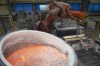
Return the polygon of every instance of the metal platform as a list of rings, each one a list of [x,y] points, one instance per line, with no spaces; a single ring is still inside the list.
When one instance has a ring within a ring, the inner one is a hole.
[[[93,49],[92,49],[88,51],[84,50],[77,50],[76,53],[80,62],[84,64],[86,66],[100,66],[100,55],[93,51]]]

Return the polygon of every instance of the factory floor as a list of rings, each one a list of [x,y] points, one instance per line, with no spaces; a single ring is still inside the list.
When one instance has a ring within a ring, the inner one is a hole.
[[[99,38],[100,30],[100,28],[96,29],[93,29],[89,27],[85,28],[85,33],[87,37],[92,39],[95,40]],[[77,66],[100,66],[100,64],[91,65],[87,65],[83,63],[79,60],[79,65]],[[87,58],[86,62],[88,60]],[[99,57],[99,59],[100,59],[100,58]]]

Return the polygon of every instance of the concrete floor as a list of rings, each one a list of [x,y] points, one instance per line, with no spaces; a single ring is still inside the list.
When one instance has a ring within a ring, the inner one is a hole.
[[[96,29],[93,29],[89,27],[85,28],[85,33],[87,37],[91,38],[92,39],[94,40],[99,38],[99,34],[100,34],[100,28],[97,31]],[[79,65],[78,66],[89,66],[82,63],[79,61]],[[91,65],[91,66],[98,66],[98,65]],[[100,66],[100,65],[99,66]]]

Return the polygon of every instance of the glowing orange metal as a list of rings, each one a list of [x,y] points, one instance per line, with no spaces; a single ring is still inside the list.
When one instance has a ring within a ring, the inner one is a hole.
[[[61,52],[59,52],[61,51],[53,47],[45,45],[31,45],[33,46],[28,46],[21,49],[17,51],[16,51],[9,56],[7,58],[8,62],[9,62],[14,66],[68,66],[67,63],[67,56],[68,58],[67,54],[65,54]]]

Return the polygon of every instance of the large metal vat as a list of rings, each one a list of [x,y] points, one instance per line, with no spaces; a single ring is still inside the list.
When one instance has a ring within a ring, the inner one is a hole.
[[[12,52],[20,48],[21,47],[26,46],[28,46],[24,44],[27,43],[25,44],[30,43],[42,43],[49,44],[57,48],[63,52],[64,53],[68,53],[68,66],[77,66],[77,58],[75,53],[71,46],[70,46],[65,42],[59,38],[47,33],[38,31],[30,30],[23,30],[19,31],[13,32],[7,35],[1,40],[0,45],[0,64],[3,66],[13,66],[8,62],[7,61],[5,58],[7,56]]]

